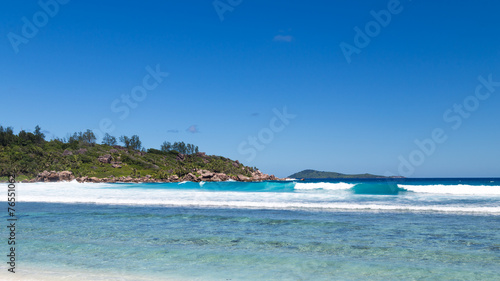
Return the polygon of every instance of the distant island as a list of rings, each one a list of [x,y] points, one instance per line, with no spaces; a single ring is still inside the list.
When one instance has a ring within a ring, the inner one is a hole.
[[[296,173],[295,173],[289,176],[289,178],[294,178],[299,179],[304,178],[315,179],[338,178],[386,178],[388,177],[378,175],[368,174],[369,173],[361,174],[350,174],[352,175],[333,172],[320,171],[309,169]]]
[[[250,181],[281,180],[273,175],[264,174],[255,167],[248,167],[236,160],[214,155],[207,155],[199,150],[197,146],[180,142],[169,143],[165,140],[159,149],[151,148],[147,149],[142,146],[139,136],[122,136],[118,139],[123,145],[119,145],[116,137],[105,134],[101,144],[96,143],[96,135],[90,130],[68,134],[66,138],[47,140],[38,125],[32,133],[23,130],[14,135],[13,128],[0,126],[0,181],[6,181],[10,175],[15,174],[17,179],[26,182],[51,182],[76,180],[80,182],[141,182],[222,181],[232,180],[239,181]]]

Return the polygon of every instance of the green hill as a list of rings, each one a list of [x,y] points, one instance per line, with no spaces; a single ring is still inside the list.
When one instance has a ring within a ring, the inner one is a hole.
[[[211,173],[222,173],[231,178],[239,177],[244,180],[250,180],[256,178],[266,179],[265,174],[261,174],[256,168],[248,167],[238,162],[221,156],[207,155],[198,151],[198,147],[181,142],[172,144],[165,142],[161,150],[155,149],[145,149],[141,147],[141,143],[138,136],[127,137],[123,136],[119,139],[124,142],[124,146],[116,145],[116,138],[108,136],[108,144],[97,144],[94,134],[90,130],[69,135],[69,139],[55,139],[48,142],[38,126],[33,133],[24,131],[14,134],[11,127],[4,128],[0,125],[0,180],[6,180],[7,176],[15,173],[18,180],[33,179],[40,173],[44,171],[70,171],[76,177],[116,178],[125,177],[140,178],[148,175],[152,178],[161,181],[177,176],[180,180],[189,175],[187,178],[200,177],[202,173],[209,173],[207,177],[211,177]]]
[[[308,178],[315,179],[336,178],[384,178],[384,176],[374,175],[366,173],[364,174],[353,174],[351,175],[333,172],[318,171],[309,169],[308,169],[297,173],[295,173],[289,176],[289,178]]]

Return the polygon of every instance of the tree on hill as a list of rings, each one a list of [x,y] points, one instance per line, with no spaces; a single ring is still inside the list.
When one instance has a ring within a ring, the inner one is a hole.
[[[25,130],[21,130],[18,135],[17,138],[17,144],[25,146],[28,145],[36,143],[38,143],[36,137],[33,133],[24,131]]]
[[[37,125],[35,128],[34,134],[35,138],[35,140],[37,143],[41,143],[45,141],[45,133],[44,135],[41,131],[41,128]]]
[[[82,145],[94,145],[96,142],[96,138],[94,134],[91,130],[88,129],[84,132],[76,132],[72,134],[74,135],[69,136],[68,141],[70,143],[77,142]]]
[[[164,142],[161,146],[161,151],[166,152],[172,151],[176,151],[183,154],[194,154],[199,152],[198,146],[196,146],[192,144],[186,144],[183,142],[174,142],[176,143],[172,144],[169,142]]]
[[[122,136],[121,135],[120,140],[124,145],[126,148],[136,150],[141,150],[142,146],[141,142],[138,135],[134,135],[131,137],[126,136]]]
[[[84,142],[88,143],[89,144],[95,144],[96,142],[96,138],[94,134],[91,130],[87,129],[83,134],[83,138]]]
[[[162,145],[161,146],[161,151],[164,152],[168,152],[172,150],[172,144],[169,142],[164,141]]]
[[[13,131],[13,129],[12,127],[8,127],[4,128],[3,126],[0,126],[0,145],[5,146],[7,146],[13,143],[18,138],[14,135]]]
[[[112,146],[117,145],[117,141],[115,137],[110,135],[111,134],[106,133],[103,138],[102,144]]]

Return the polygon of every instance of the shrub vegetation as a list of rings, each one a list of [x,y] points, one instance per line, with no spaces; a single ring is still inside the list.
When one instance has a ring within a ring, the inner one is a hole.
[[[108,134],[104,136],[102,144],[96,143],[96,138],[92,131],[76,132],[63,139],[46,140],[39,126],[32,132],[21,130],[18,134],[14,134],[13,128],[0,126],[0,179],[4,180],[14,172],[18,179],[34,178],[39,173],[45,170],[52,171],[72,171],[76,177],[85,176],[102,178],[127,176],[138,177],[148,175],[158,179],[165,179],[172,175],[183,176],[190,172],[194,173],[200,169],[224,173],[231,176],[241,175],[250,176],[257,168],[247,167],[236,161],[219,156],[207,155],[199,152],[198,146],[181,142],[164,142],[159,149],[151,148],[146,150],[142,146],[139,136],[135,135],[131,137],[125,136],[119,137],[124,146],[117,145],[116,138]],[[111,155],[111,163],[104,163],[98,158],[107,155]],[[122,168],[113,168],[112,164],[119,164]]]

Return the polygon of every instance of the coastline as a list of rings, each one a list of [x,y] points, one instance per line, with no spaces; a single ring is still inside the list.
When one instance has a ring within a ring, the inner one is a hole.
[[[69,182],[75,180],[80,183],[165,183],[188,182],[222,182],[227,181],[250,182],[273,181],[288,181],[288,178],[279,178],[273,175],[264,174],[259,170],[257,170],[251,174],[251,177],[245,176],[241,174],[237,175],[228,175],[224,173],[217,173],[206,170],[197,169],[181,177],[174,175],[169,176],[167,179],[158,179],[148,175],[141,177],[133,177],[129,176],[113,177],[115,176],[101,178],[85,176],[81,177],[75,177],[71,171],[44,171],[38,174],[35,178],[29,179],[25,179],[19,182],[25,183],[46,182]]]

